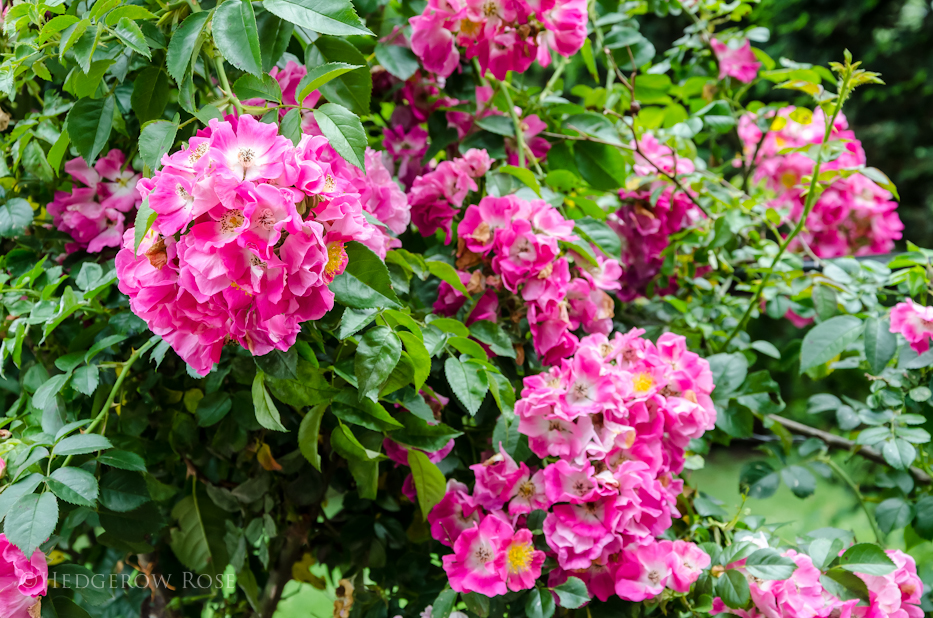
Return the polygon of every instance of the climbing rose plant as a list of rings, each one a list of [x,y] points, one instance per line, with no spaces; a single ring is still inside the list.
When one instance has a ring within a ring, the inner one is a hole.
[[[847,54],[828,68],[767,56],[768,24],[749,23],[750,2],[522,0],[257,1],[27,0],[4,7],[0,72],[0,402],[0,615],[16,618],[125,616],[282,618],[309,614],[351,618],[527,618],[729,614],[746,618],[918,618],[933,610],[933,490],[930,447],[933,308],[928,307],[933,252],[902,241],[897,190],[864,149],[842,109],[854,90],[882,82]],[[858,507],[862,528],[786,529],[755,512],[783,484],[799,499],[824,491],[837,482]],[[741,462],[739,505],[716,499],[698,474],[709,455],[754,444],[762,456]]]

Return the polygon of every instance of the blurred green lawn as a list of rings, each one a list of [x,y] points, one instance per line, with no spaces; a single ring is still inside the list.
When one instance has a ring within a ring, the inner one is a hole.
[[[844,485],[817,475],[817,487],[814,494],[804,499],[797,498],[783,483],[773,497],[762,500],[748,499],[745,504],[748,514],[764,516],[768,524],[785,523],[776,533],[788,544],[796,544],[797,536],[822,527],[836,527],[854,532],[857,540],[872,542],[874,538],[867,517],[850,490]],[[742,466],[747,462],[765,458],[753,451],[721,448],[711,452],[703,469],[687,473],[690,483],[701,491],[723,502],[726,510],[733,516],[742,503],[739,487],[739,479]],[[293,580],[285,587],[283,599],[273,618],[332,618],[334,597],[332,591],[321,591]],[[921,577],[927,581],[933,578],[933,543],[925,542],[910,549],[909,553],[916,558]],[[887,548],[904,548],[903,532],[893,532],[887,540]]]

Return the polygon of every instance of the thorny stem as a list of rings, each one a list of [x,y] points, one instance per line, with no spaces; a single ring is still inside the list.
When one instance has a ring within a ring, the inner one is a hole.
[[[753,296],[744,314],[726,339],[718,348],[717,352],[723,352],[732,340],[744,327],[758,303],[767,284],[788,247],[804,227],[817,199],[817,187],[819,183],[819,176],[827,143],[831,135],[835,120],[840,112],[847,95],[852,68],[848,67],[844,76],[831,117],[827,119],[822,142],[818,151],[803,211],[796,225],[787,237],[780,243],[778,251],[764,275]]]
[[[122,369],[108,396],[102,403],[101,409],[99,410],[91,424],[86,428],[85,433],[90,434],[104,421],[112,403],[121,388],[133,365],[139,357],[151,348],[159,340],[153,337],[132,354],[123,365]],[[70,454],[65,460],[63,467],[68,465],[74,456]]]
[[[830,467],[839,478],[850,487],[866,515],[872,528],[877,544],[884,547],[884,536],[871,512],[870,512],[866,503],[857,485],[849,475],[838,464],[828,457],[823,457],[820,461]]]
[[[219,55],[214,58],[214,64],[220,81],[223,94],[229,98],[233,103],[238,115],[243,115],[243,109],[239,100],[234,94],[230,86],[223,64],[223,60]]]

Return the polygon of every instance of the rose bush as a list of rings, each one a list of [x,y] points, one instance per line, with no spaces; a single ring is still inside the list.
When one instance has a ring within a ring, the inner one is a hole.
[[[556,616],[918,617],[931,610],[933,506],[930,436],[933,309],[927,307],[933,250],[902,246],[896,190],[848,125],[842,108],[854,89],[882,83],[847,54],[828,68],[771,58],[755,45],[770,35],[746,1],[580,2],[576,0],[207,1],[27,0],[4,9],[0,75],[3,130],[0,142],[0,388],[5,414],[0,425],[0,614],[6,617],[251,616],[332,615],[339,618],[549,618]],[[801,500],[815,493],[818,475],[842,484],[864,512],[872,536],[827,527],[791,538],[752,509],[784,484]],[[742,466],[738,509],[706,494],[692,476],[712,450],[758,444],[763,456]],[[684,32],[666,51],[652,35],[660,19]]]

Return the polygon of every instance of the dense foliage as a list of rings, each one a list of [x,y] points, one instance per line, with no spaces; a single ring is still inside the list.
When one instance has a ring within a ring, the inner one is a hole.
[[[933,538],[930,425],[933,308],[927,307],[933,252],[916,246],[890,258],[903,233],[896,189],[849,126],[843,108],[853,92],[884,86],[847,53],[827,67],[775,61],[755,45],[769,37],[747,1],[584,2],[580,0],[204,1],[37,0],[15,4],[4,15],[0,82],[5,120],[0,171],[2,433],[0,437],[0,612],[5,616],[274,616],[288,587],[310,589],[336,618],[703,615],[916,618],[931,608],[932,572],[908,552]],[[759,441],[764,456],[741,470],[743,500],[770,497],[782,482],[800,499],[814,494],[818,474],[846,485],[872,522],[873,538],[825,527],[787,543],[765,519],[729,509],[689,483],[707,453],[737,441]],[[641,23],[683,29],[669,49],[659,51]]]

